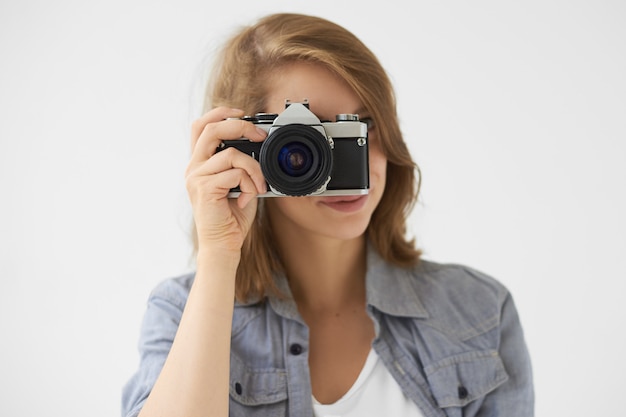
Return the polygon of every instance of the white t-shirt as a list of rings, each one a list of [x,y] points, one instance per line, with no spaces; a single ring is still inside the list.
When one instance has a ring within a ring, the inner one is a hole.
[[[321,404],[313,398],[314,413],[316,417],[367,417],[380,416],[425,417],[414,402],[405,396],[398,384],[378,357],[372,348],[367,358],[364,366],[354,384],[346,394],[336,402],[332,404]]]

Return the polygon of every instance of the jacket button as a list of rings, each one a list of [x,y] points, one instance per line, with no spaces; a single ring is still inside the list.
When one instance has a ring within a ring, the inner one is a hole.
[[[242,387],[240,383],[238,382],[236,382],[235,385],[235,390],[238,395],[241,395],[242,393]]]
[[[303,347],[299,344],[292,344],[289,349],[290,353],[293,355],[300,355],[303,351]]]
[[[467,388],[463,386],[459,386],[458,389],[458,395],[459,399],[463,399],[467,398],[469,394]]]

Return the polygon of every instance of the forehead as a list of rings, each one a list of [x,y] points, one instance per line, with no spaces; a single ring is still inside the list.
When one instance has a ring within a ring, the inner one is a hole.
[[[323,119],[334,120],[335,114],[346,113],[355,113],[362,112],[362,104],[359,98],[346,81],[322,65],[302,62],[287,64],[275,72],[270,80],[266,101],[267,107],[266,112],[279,113],[284,109],[286,98],[296,103],[308,99],[311,111]]]

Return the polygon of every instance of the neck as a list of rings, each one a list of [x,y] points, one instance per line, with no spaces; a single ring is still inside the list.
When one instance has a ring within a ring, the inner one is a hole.
[[[315,235],[301,236],[297,239],[277,239],[278,245],[285,270],[293,296],[301,311],[320,312],[330,312],[365,304],[365,294],[366,245],[364,236],[349,240],[339,240]]]

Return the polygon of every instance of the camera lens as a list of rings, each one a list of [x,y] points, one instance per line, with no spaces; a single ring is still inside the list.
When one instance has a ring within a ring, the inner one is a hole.
[[[332,169],[332,155],[330,146],[326,138],[321,132],[310,126],[298,124],[288,124],[273,131],[263,143],[259,157],[259,161],[266,180],[273,189],[282,194],[292,196],[301,196],[308,195],[323,191],[323,187],[329,180]]]
[[[313,161],[313,156],[311,150],[304,144],[300,142],[294,142],[287,144],[280,149],[278,157],[278,164],[285,174],[296,177],[306,174],[311,168]]]

